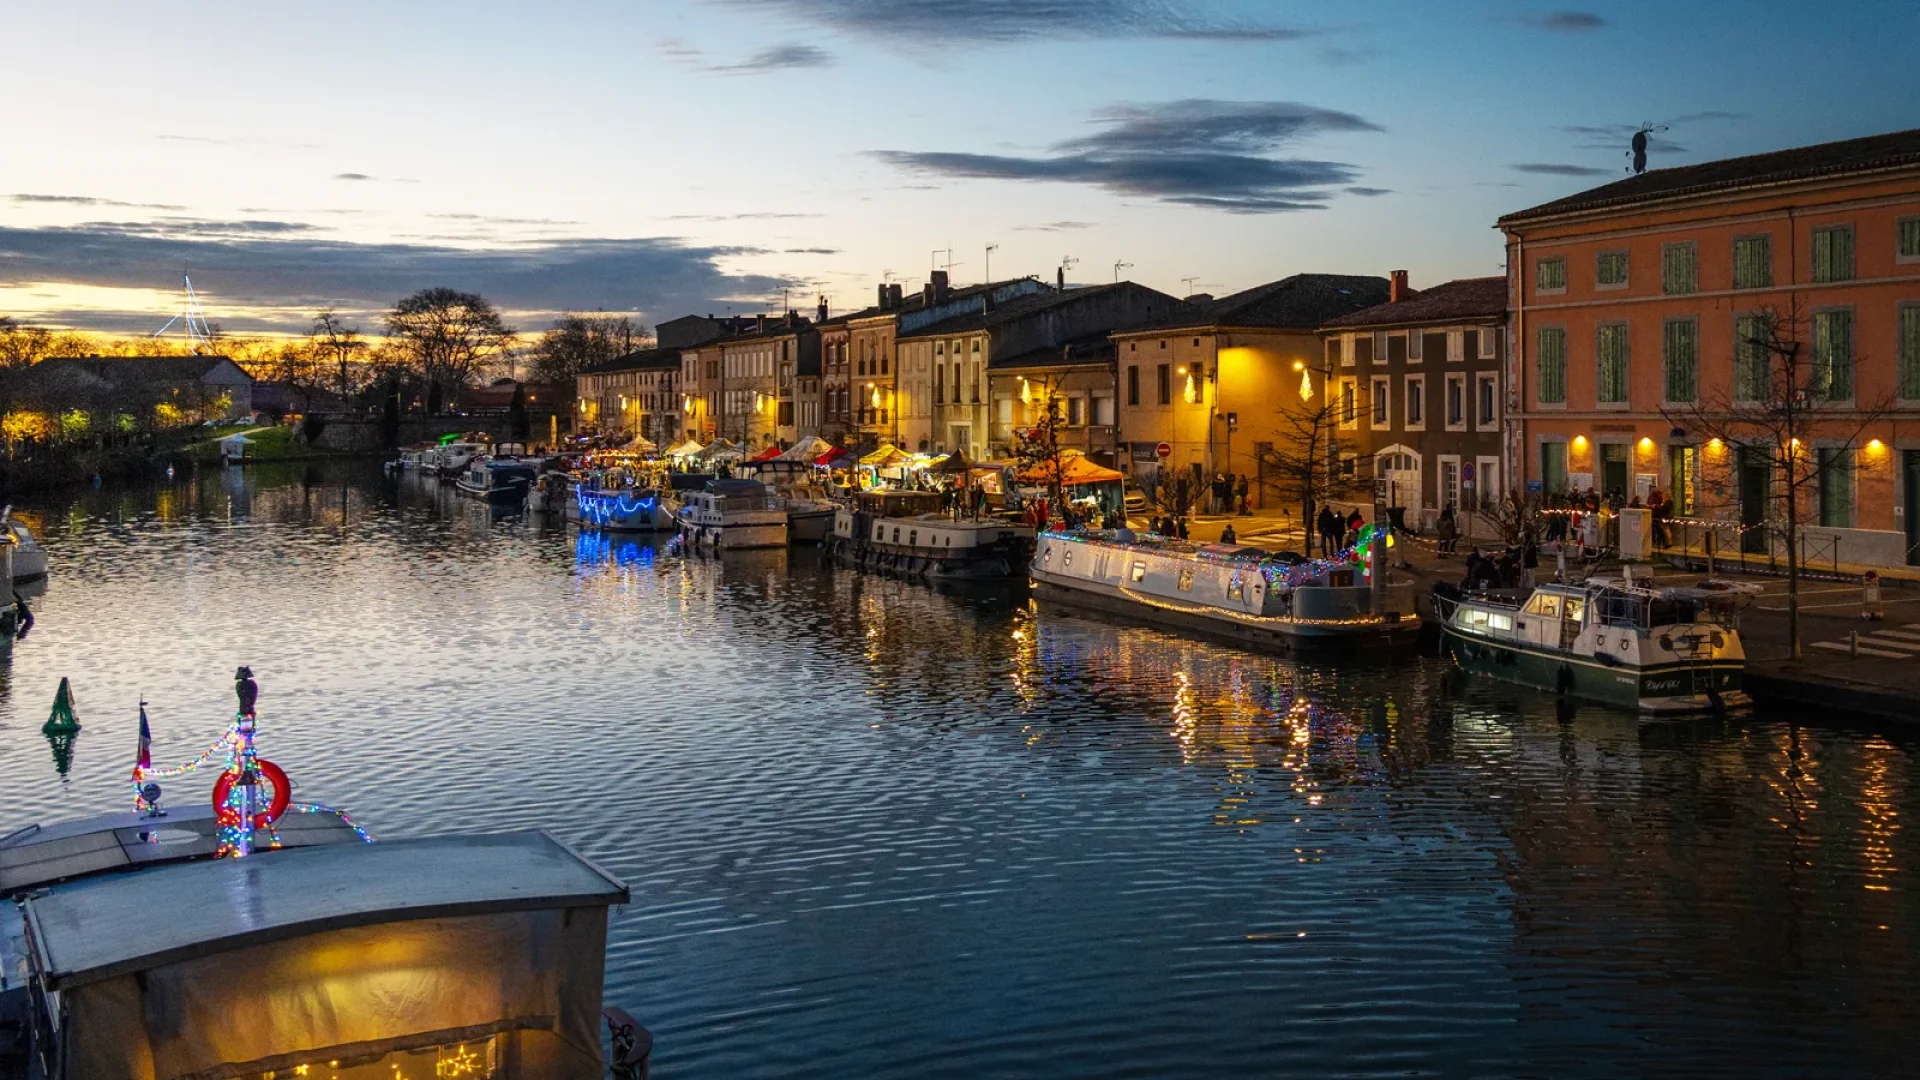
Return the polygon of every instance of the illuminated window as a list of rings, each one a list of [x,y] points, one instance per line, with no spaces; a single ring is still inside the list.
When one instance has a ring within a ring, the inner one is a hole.
[[[1143,581],[1147,571],[1147,564],[1143,561],[1136,561],[1132,563],[1131,572],[1131,580],[1137,583]]]
[[[1191,591],[1195,572],[1194,567],[1190,566],[1182,566],[1178,576],[1177,583],[1178,589],[1182,591]]]

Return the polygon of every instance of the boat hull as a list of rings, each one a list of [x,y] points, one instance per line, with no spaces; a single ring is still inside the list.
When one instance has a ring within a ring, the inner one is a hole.
[[[456,489],[463,496],[485,502],[495,506],[509,506],[521,504],[527,499],[528,485],[524,483],[514,483],[492,487],[481,487],[462,478],[456,481]]]
[[[584,496],[577,494],[567,497],[563,504],[564,517],[569,522],[583,527],[618,532],[670,532],[675,530],[676,522],[658,495],[635,499],[620,498],[631,493],[609,492],[588,492]]]
[[[1200,637],[1235,647],[1286,656],[1318,657],[1387,652],[1412,648],[1417,644],[1420,626],[1418,618],[1410,615],[1399,620],[1362,628],[1280,620],[1241,621],[1224,611],[1196,606],[1184,608],[1170,603],[1144,603],[1112,590],[1091,587],[1086,583],[1062,584],[1045,571],[1031,570],[1034,597],[1044,603],[1096,614],[1119,616],[1131,623],[1141,623]]]
[[[1750,700],[1743,687],[1744,660],[1730,660],[1659,664],[1645,667],[1607,664],[1594,659],[1555,652],[1506,641],[1491,641],[1464,633],[1450,625],[1445,628],[1449,652],[1464,670],[1578,699],[1653,715],[1671,715],[1706,712],[1746,705]]]
[[[831,507],[823,510],[789,512],[789,539],[794,544],[816,544],[825,540],[833,531],[835,512]]]

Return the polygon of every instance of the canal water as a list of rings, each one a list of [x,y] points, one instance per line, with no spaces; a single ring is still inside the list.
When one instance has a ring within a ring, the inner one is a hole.
[[[211,472],[158,489],[88,491],[27,506],[54,561],[35,629],[0,670],[0,827],[124,806],[142,697],[152,717],[157,763],[195,756],[224,726],[238,663],[257,673],[263,752],[292,774],[300,797],[349,807],[378,837],[543,826],[630,882],[635,900],[612,921],[607,994],[655,1030],[659,1079],[756,1077],[1673,1076],[1909,1076],[1920,1041],[1915,737],[1803,714],[1654,724],[1456,675],[1434,661],[1312,667],[1032,608],[1018,589],[951,594],[833,569],[805,550],[683,560],[641,541],[541,528],[360,465]],[[60,753],[39,734],[60,676],[72,677],[85,731]],[[181,782],[171,800],[204,799],[203,785]]]

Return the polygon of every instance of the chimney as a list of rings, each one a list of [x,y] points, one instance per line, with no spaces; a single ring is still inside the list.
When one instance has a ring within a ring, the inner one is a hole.
[[[766,328],[766,315],[762,313],[755,316],[755,332],[763,334]]]
[[[788,328],[797,328],[800,324],[800,318],[797,313],[797,310],[791,308],[786,312],[785,321]]]
[[[893,283],[887,287],[889,302],[892,308],[897,310],[903,306],[903,286],[899,283]]]
[[[923,285],[923,309],[929,308],[933,305],[934,289],[933,283],[930,280]]]
[[[948,298],[949,286],[949,276],[946,270],[933,270],[931,274],[931,279],[933,302],[937,304],[945,302]]]
[[[882,283],[877,286],[878,300],[877,307],[881,310],[887,310],[889,307],[889,287],[886,283]]]
[[[818,301],[818,322],[824,324],[829,319],[829,307],[827,298],[823,294]]]
[[[995,309],[994,296],[992,290],[988,290],[982,295],[983,313],[992,313]]]
[[[1390,273],[1390,291],[1389,302],[1397,304],[1408,297],[1408,270],[1395,270]]]
[[[1060,266],[1057,270],[1057,276],[1056,278],[1058,290],[1064,292],[1065,287],[1064,274],[1064,266]]]

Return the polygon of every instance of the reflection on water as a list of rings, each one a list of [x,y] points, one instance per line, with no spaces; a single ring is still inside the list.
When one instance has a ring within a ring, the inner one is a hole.
[[[34,631],[0,675],[0,825],[121,805],[144,694],[160,761],[197,753],[231,707],[226,673],[246,661],[261,678],[262,750],[289,770],[302,795],[346,805],[381,836],[543,825],[629,880],[636,898],[612,926],[608,995],[656,1029],[660,1078],[762,1076],[1897,1075],[1915,1047],[1914,938],[1911,736],[1763,717],[1650,725],[1459,675],[1425,661],[1320,669],[1031,609],[1017,588],[942,592],[831,568],[807,550],[682,559],[643,538],[556,530],[366,468],[253,468],[144,490],[94,491],[36,506],[56,568]],[[38,730],[60,675],[72,676],[85,726],[63,780]]]

